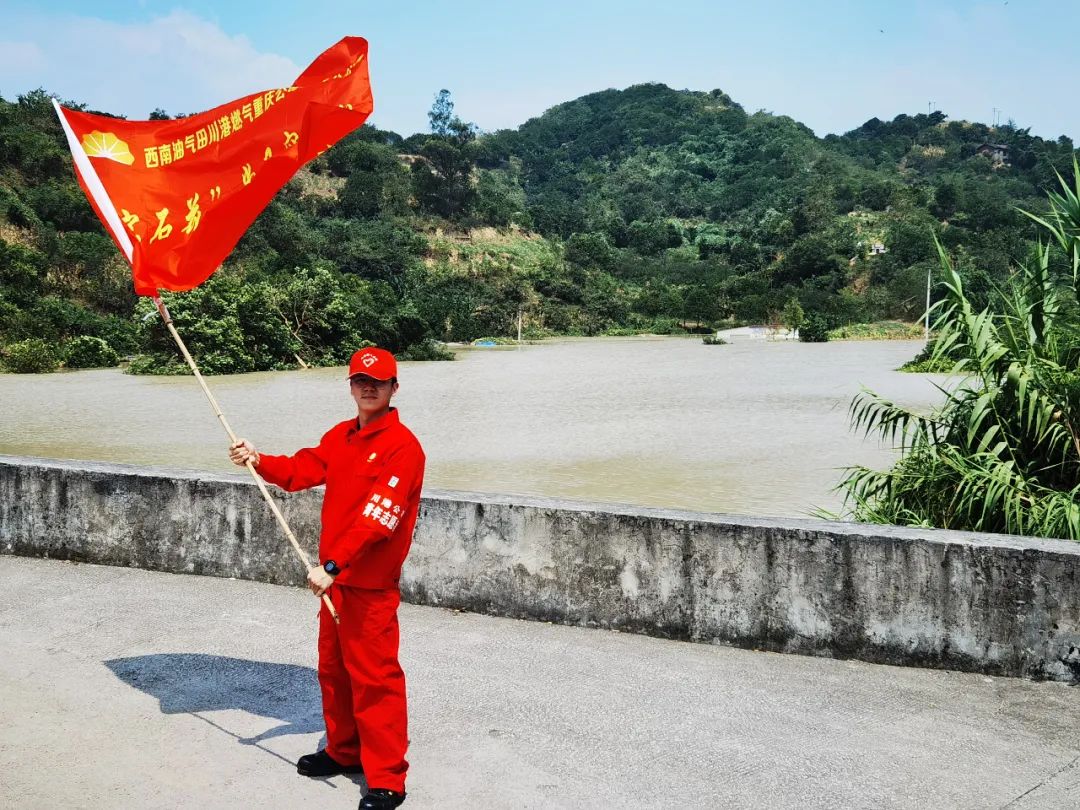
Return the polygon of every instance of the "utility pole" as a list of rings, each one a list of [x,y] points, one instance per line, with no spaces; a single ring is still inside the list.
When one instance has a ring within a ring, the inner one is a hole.
[[[926,297],[926,305],[924,329],[924,337],[926,341],[929,341],[929,315],[931,291],[931,281],[932,265],[928,265]]]
[[[934,101],[928,101],[928,116],[932,114],[933,110]]]
[[[520,345],[522,341],[522,332],[523,310],[519,307],[518,318],[518,330],[517,341]]]

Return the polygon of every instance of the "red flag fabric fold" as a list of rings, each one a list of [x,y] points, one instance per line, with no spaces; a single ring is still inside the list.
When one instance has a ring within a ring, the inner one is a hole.
[[[127,121],[56,106],[73,155],[78,180],[106,229],[131,264],[136,293],[154,296],[159,289],[182,291],[198,286],[214,272],[273,196],[302,166],[364,123],[373,107],[367,62],[368,44],[364,38],[346,37],[319,56],[290,86],[254,93],[195,116],[163,121]]]

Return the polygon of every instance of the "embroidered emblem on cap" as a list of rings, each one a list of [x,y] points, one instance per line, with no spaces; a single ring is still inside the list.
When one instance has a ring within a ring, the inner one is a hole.
[[[370,368],[374,364],[377,362],[377,357],[372,354],[365,354],[361,356],[361,361],[366,368]]]

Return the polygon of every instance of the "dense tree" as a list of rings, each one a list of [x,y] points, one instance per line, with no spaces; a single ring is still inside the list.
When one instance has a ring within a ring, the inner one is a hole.
[[[450,90],[442,89],[438,93],[428,114],[432,134],[443,137],[451,136],[451,128],[454,118],[454,104],[452,100]]]
[[[568,262],[580,267],[609,271],[613,269],[616,257],[604,233],[586,233],[584,234],[574,234],[568,241],[566,247],[566,258]]]
[[[392,148],[382,144],[356,140],[340,151],[348,155],[347,162],[338,161],[338,171],[346,177],[345,183],[338,195],[338,208],[344,216],[359,219],[370,219],[382,216],[399,216],[408,213],[408,187],[405,171]]]
[[[424,143],[419,152],[419,160],[413,163],[413,187],[416,198],[423,211],[449,219],[459,219],[465,215],[476,198],[477,193],[472,181],[472,175],[475,165],[467,148],[448,139],[437,139],[433,138]]]

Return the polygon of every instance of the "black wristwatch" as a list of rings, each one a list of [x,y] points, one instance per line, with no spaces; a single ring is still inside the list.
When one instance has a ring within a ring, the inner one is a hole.
[[[332,576],[336,576],[341,573],[341,569],[334,560],[329,560],[324,563],[323,567],[326,572],[327,573]]]

